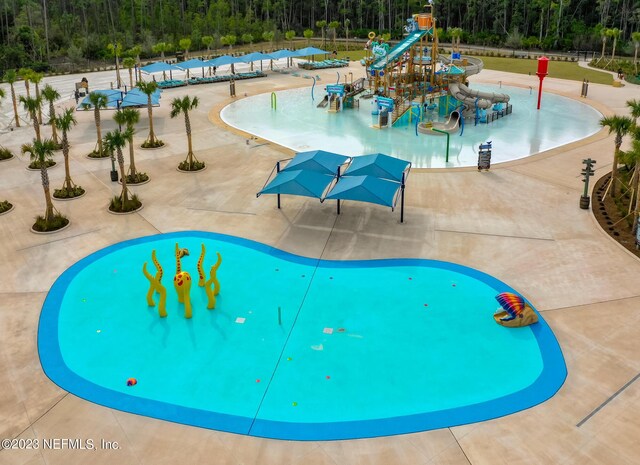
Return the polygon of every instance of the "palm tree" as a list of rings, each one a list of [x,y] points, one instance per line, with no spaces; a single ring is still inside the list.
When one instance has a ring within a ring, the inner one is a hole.
[[[13,157],[13,155],[10,150],[7,149],[0,145],[0,160],[3,160],[8,159]],[[6,95],[4,89],[0,88],[0,102]]]
[[[198,106],[199,102],[197,97],[190,98],[188,95],[181,98],[174,98],[171,104],[172,109],[170,114],[171,118],[177,117],[180,113],[184,113],[186,131],[188,142],[188,152],[186,160],[180,164],[179,168],[185,171],[196,171],[204,168],[204,162],[199,162],[193,153],[191,133],[191,125],[189,115],[189,111],[194,109]]]
[[[152,51],[155,53],[160,53],[161,57],[161,60],[164,61],[165,57],[165,53],[169,48],[166,42],[158,42],[152,47]]]
[[[15,92],[14,84],[17,80],[18,76],[15,70],[11,69],[6,71],[3,77],[3,81],[9,83],[11,91],[12,102],[14,111],[14,115],[15,123],[16,127],[20,127],[19,115],[18,114],[17,100]]]
[[[634,44],[634,61],[635,73],[638,74],[637,59],[638,54],[638,50],[640,47],[640,31],[636,32],[633,32],[631,35],[632,40]]]
[[[334,49],[335,49],[336,45],[337,35],[337,29],[340,25],[340,21],[331,21],[328,25],[332,32]]]
[[[612,54],[611,60],[612,62],[615,58],[615,53],[617,42],[617,41],[620,36],[621,31],[617,28],[614,28],[610,30],[610,35],[613,39]]]
[[[83,105],[83,109],[88,109],[93,108],[94,112],[94,119],[97,135],[97,144],[93,151],[88,156],[92,158],[103,158],[108,156],[108,151],[104,151],[101,128],[101,122],[100,109],[106,108],[108,100],[106,95],[102,93],[93,91],[89,95],[89,103]]]
[[[242,34],[241,39],[244,44],[249,44],[249,49],[251,50],[253,49],[252,44],[254,40],[254,36],[253,35],[249,33],[244,33],[246,34]]]
[[[141,75],[142,71],[139,69],[141,68],[140,64],[140,55],[143,49],[140,45],[134,45],[128,52],[129,56],[135,59],[135,64],[139,65],[138,66],[138,75],[135,81],[142,80],[142,76]],[[131,84],[131,87],[133,87],[133,84]]]
[[[49,123],[51,124],[52,132],[52,138],[54,142],[58,148],[62,148],[60,143],[59,143],[55,118],[56,118],[54,102],[61,97],[58,91],[48,84],[44,88],[42,92],[43,97],[49,104]]]
[[[349,27],[351,22],[350,19],[346,18],[344,21],[344,25],[346,41],[346,50],[349,51]]]
[[[130,80],[130,86],[132,89],[134,85],[133,82],[133,69],[135,66],[135,59],[131,57],[127,57],[123,59],[122,63],[123,67],[128,69]]]
[[[84,189],[73,182],[70,175],[69,156],[69,149],[68,132],[78,123],[74,117],[74,112],[73,108],[68,108],[60,115],[52,117],[52,126],[54,125],[62,131],[62,148],[65,165],[65,178],[61,190],[54,190],[54,197],[63,198],[72,198],[80,196],[84,193]]]
[[[111,57],[115,58],[116,73],[117,83],[116,87],[119,88],[121,87],[121,80],[119,64],[119,56],[121,55],[123,47],[121,43],[110,43],[107,45],[107,49]]]
[[[214,42],[214,38],[213,36],[205,35],[207,36],[202,36],[201,40],[204,45],[206,46],[207,50],[207,56],[210,57],[211,50],[211,46]]]
[[[40,127],[39,122],[37,116],[38,110],[41,105],[41,97],[34,98],[30,97],[20,96],[19,100],[23,105],[24,109],[28,112],[32,120],[37,141],[41,143]]]
[[[322,44],[323,48],[326,46],[325,41],[325,28],[327,25],[327,21],[325,20],[321,20],[316,22],[316,26],[321,29],[322,39]]]
[[[640,117],[640,100],[628,100],[626,103],[627,107],[629,107],[631,115],[631,117],[635,119],[636,123],[638,118]]]
[[[122,206],[122,210],[126,211],[129,204],[129,194],[128,190],[124,164],[124,157],[122,151],[123,148],[131,137],[132,137],[131,130],[121,131],[117,129],[109,132],[105,136],[104,141],[109,151],[113,152],[115,151],[117,155],[117,159],[120,170],[122,189],[120,197],[120,202]]]
[[[24,81],[27,97],[31,97],[30,92],[30,83],[31,77],[34,72],[34,71],[29,68],[21,68],[18,72],[18,74]]]
[[[597,61],[604,59],[605,52],[606,48],[606,44],[607,40],[610,35],[610,29],[604,28],[600,29],[600,33],[602,44],[602,50],[600,59]]]
[[[312,29],[305,29],[307,30],[303,31],[303,35],[307,41],[307,46],[311,45],[310,44],[310,39],[313,38],[314,32]]]
[[[179,40],[179,45],[182,50],[184,50],[184,59],[187,60],[188,58],[188,54],[190,47],[191,49],[192,42],[190,38],[184,38]]]
[[[21,149],[23,154],[29,154],[32,162],[39,164],[40,168],[42,185],[44,190],[46,206],[44,218],[45,223],[51,223],[55,216],[54,208],[51,197],[48,173],[47,168],[47,162],[51,160],[55,149],[55,145],[53,141],[49,139],[43,141],[35,140],[30,144],[24,144]]]
[[[134,126],[139,122],[140,114],[138,110],[134,108],[126,108],[119,110],[114,114],[114,121],[120,125],[125,125],[127,128],[127,132],[130,136],[128,141],[130,162],[129,171],[127,177],[127,183],[136,184],[146,181],[149,177],[144,173],[138,173],[135,164],[133,139],[134,131]]]
[[[602,118],[599,123],[603,127],[608,127],[610,133],[615,132],[615,139],[614,141],[615,147],[611,177],[611,195],[615,198],[617,183],[617,173],[619,160],[620,150],[624,136],[630,132],[635,126],[634,122],[630,117],[616,115]]]
[[[42,102],[39,86],[40,83],[44,77],[43,73],[32,72],[30,79],[35,85],[35,90],[36,98],[41,100]],[[38,109],[38,120],[39,124],[43,124],[42,114],[42,110],[41,105]]]
[[[633,133],[633,137],[631,155],[635,163],[635,169],[634,173],[635,183],[635,199],[634,216],[632,228],[632,234],[637,234],[640,214],[640,128],[636,127]],[[634,186],[633,180],[630,185]]]
[[[449,29],[449,33],[452,38],[452,44],[454,51],[459,52],[460,52],[460,40],[463,32],[462,28],[456,27],[454,27]]]
[[[148,82],[140,81],[136,84],[140,90],[147,95],[147,106],[149,122],[149,135],[145,142],[142,145],[143,148],[156,148],[161,147],[165,144],[161,140],[157,139],[154,132],[153,124],[152,95],[157,91],[158,87],[157,83],[153,81]]]

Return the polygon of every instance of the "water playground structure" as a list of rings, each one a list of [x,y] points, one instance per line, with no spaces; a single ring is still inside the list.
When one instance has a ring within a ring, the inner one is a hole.
[[[360,61],[366,68],[368,91],[359,98],[373,98],[372,127],[379,129],[415,124],[417,132],[429,135],[440,135],[444,132],[452,134],[463,130],[465,120],[471,120],[474,124],[489,123],[512,113],[509,94],[487,92],[471,89],[466,78],[483,70],[483,60],[469,56],[463,56],[456,47],[450,55],[439,54],[436,21],[432,13],[432,5],[426,5],[426,11],[407,20],[406,37],[392,48],[372,31],[367,44],[368,56]],[[362,85],[359,81],[326,86],[327,95],[319,107],[326,107],[329,112],[338,112],[343,109],[359,107],[356,97],[359,93],[348,88]],[[441,118],[445,122],[436,122],[435,118]]]
[[[496,298],[501,307],[494,315],[494,319],[497,324],[507,327],[520,327],[527,326],[538,323],[538,317],[534,310],[526,303],[522,297],[514,293],[508,292],[504,292],[497,295]]]
[[[181,261],[182,257],[189,256],[189,250],[185,248],[180,248],[177,242],[175,246],[176,272],[174,279],[174,287],[178,298],[178,302],[184,304],[185,318],[188,319],[192,318],[191,298],[190,293],[192,280],[190,274],[186,271],[182,271]],[[157,258],[156,250],[152,250],[152,261],[156,269],[155,277],[147,271],[147,262],[144,262],[142,270],[144,275],[148,280],[150,285],[146,296],[148,307],[155,307],[154,294],[158,293],[160,298],[158,304],[158,309],[159,317],[163,318],[167,317],[166,305],[166,297],[167,291],[161,281],[163,276],[164,271]],[[204,263],[206,252],[205,244],[201,244],[201,253],[197,264],[198,280],[198,286],[204,288],[208,300],[207,307],[210,310],[215,308],[216,302],[216,297],[220,291],[220,284],[217,278],[217,271],[221,264],[222,260],[221,254],[217,252],[217,260],[210,270],[210,277],[207,281],[204,269]]]

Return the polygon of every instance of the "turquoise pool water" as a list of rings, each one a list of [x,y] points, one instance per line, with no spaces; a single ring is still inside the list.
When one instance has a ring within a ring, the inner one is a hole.
[[[484,420],[530,407],[555,394],[567,374],[558,344],[544,320],[530,328],[510,329],[495,324],[492,315],[497,306],[494,295],[512,289],[494,278],[474,270],[449,263],[424,260],[324,261],[296,256],[250,241],[211,233],[187,232],[148,237],[117,244],[87,257],[68,270],[55,283],[44,304],[39,331],[39,352],[46,374],[63,388],[88,400],[125,411],[232,432],[283,439],[333,439],[377,436],[425,430]],[[173,252],[176,241],[191,252],[181,264],[197,280],[196,266],[201,242],[207,246],[206,270],[213,264],[217,250],[224,258],[218,274],[222,287],[215,310],[207,310],[204,289],[192,287],[193,318],[186,321],[172,285],[175,263]],[[142,263],[149,260],[154,248],[165,271],[168,317],[162,319],[145,301],[148,282],[141,273]],[[139,384],[127,387],[126,380],[135,377]]]
[[[410,161],[418,168],[477,166],[479,144],[493,140],[492,164],[499,163],[522,158],[585,138],[600,130],[598,121],[603,116],[590,106],[568,98],[544,92],[541,111],[536,110],[537,89],[471,84],[472,89],[510,94],[514,113],[491,123],[474,126],[472,122],[467,122],[462,136],[455,134],[450,137],[449,163],[445,163],[447,138],[420,134],[416,137],[414,128],[408,126],[381,130],[371,128],[371,100],[361,100],[359,109],[330,113],[324,108],[316,108],[316,104],[323,98],[325,82],[319,82],[314,89],[315,102],[311,98],[311,87],[277,92],[277,110],[271,110],[271,95],[267,93],[242,99],[229,105],[222,110],[221,117],[229,125],[298,151],[322,149],[350,156],[379,152]]]

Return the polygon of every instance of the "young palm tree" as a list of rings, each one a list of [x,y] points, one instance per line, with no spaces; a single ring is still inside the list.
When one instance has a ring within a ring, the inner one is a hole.
[[[97,145],[93,152],[89,154],[90,157],[95,158],[103,158],[108,156],[108,151],[104,151],[102,138],[101,125],[100,110],[107,107],[107,96],[99,92],[91,92],[89,95],[89,104],[83,104],[83,109],[88,109],[93,108],[94,112],[94,118],[97,134]]]
[[[9,83],[11,91],[12,102],[14,111],[14,115],[15,123],[16,127],[20,127],[20,122],[18,112],[17,100],[15,92],[14,84],[17,80],[18,76],[15,70],[11,69],[6,71],[3,77],[3,81]]]
[[[8,159],[13,157],[13,154],[7,149],[0,145],[0,160]],[[0,102],[6,95],[4,89],[0,88]]]
[[[122,189],[120,197],[121,211],[127,211],[130,202],[124,163],[124,158],[122,150],[132,135],[130,130],[122,131],[117,129],[106,133],[104,139],[105,145],[109,151],[114,151],[117,155],[117,159],[120,170]]]
[[[193,153],[191,133],[191,125],[189,115],[189,111],[194,109],[198,106],[199,102],[197,97],[190,98],[188,95],[181,98],[174,98],[171,104],[172,108],[170,115],[172,119],[176,117],[181,113],[184,113],[186,131],[188,140],[188,151],[187,158],[179,166],[180,169],[186,171],[197,171],[204,168],[204,162],[199,162]]]
[[[40,128],[39,122],[37,116],[38,110],[41,106],[41,98],[35,98],[20,96],[19,99],[22,104],[24,108],[29,114],[31,118],[34,125],[34,129],[37,141],[40,142],[41,141]]]
[[[619,160],[620,150],[624,136],[630,132],[635,126],[634,122],[630,117],[614,115],[615,116],[605,117],[600,120],[600,126],[609,128],[609,134],[615,132],[615,139],[614,141],[615,147],[611,177],[611,195],[615,198],[617,183],[617,173]]]
[[[635,163],[635,172],[634,170],[635,185],[632,180],[631,186],[635,186],[635,195],[634,218],[632,228],[632,234],[636,234],[638,229],[640,214],[640,128],[636,127],[633,132],[632,151],[632,157]]]
[[[45,223],[51,223],[55,216],[54,208],[51,197],[48,173],[47,168],[47,161],[51,160],[55,146],[52,140],[48,139],[42,141],[38,140],[34,140],[31,144],[24,144],[21,149],[23,154],[29,154],[32,161],[39,164],[41,172],[41,180],[44,191],[46,207],[44,218]]]
[[[157,139],[154,132],[153,123],[152,96],[158,88],[157,82],[153,81],[147,82],[141,81],[136,84],[140,90],[147,95],[147,106],[149,121],[149,135],[146,141],[142,145],[143,148],[157,148],[163,146],[164,144],[161,140]]]
[[[138,110],[134,108],[125,108],[115,112],[114,119],[117,124],[127,126],[127,131],[130,135],[128,142],[129,148],[130,163],[129,170],[127,177],[127,182],[133,184],[137,184],[148,180],[146,173],[139,173],[136,168],[135,161],[133,140],[134,130],[134,126],[139,122],[140,114]]]
[[[48,102],[49,106],[49,122],[51,126],[52,130],[52,138],[57,147],[62,148],[59,142],[57,133],[55,107],[54,105],[55,101],[59,99],[60,95],[58,91],[48,84],[44,88],[42,92],[42,97]]]
[[[327,21],[325,20],[319,20],[321,21],[316,21],[316,26],[321,29],[322,39],[322,46],[325,47],[326,46],[325,41],[325,28],[327,25]]]
[[[61,190],[54,190],[54,197],[67,198],[71,198],[79,196],[84,193],[84,189],[73,182],[70,175],[69,158],[69,149],[68,132],[78,123],[74,117],[74,112],[73,108],[68,108],[61,114],[52,118],[52,126],[53,124],[62,131],[62,148],[65,165],[65,178]]]
[[[41,94],[40,92],[39,85],[43,78],[44,78],[44,74],[42,73],[33,72],[30,78],[31,82],[35,84],[35,91],[36,99],[38,99],[42,102]],[[38,120],[39,124],[43,124],[42,114],[42,110],[41,105],[38,109]]]
[[[639,31],[631,33],[631,38],[634,44],[634,61],[635,73],[638,74],[638,68],[637,64],[638,50],[640,47],[640,31]]]
[[[18,72],[19,77],[23,79],[26,90],[27,97],[31,97],[30,92],[30,83],[31,77],[34,72],[34,71],[29,68],[20,68]]]
[[[127,57],[123,59],[122,64],[124,68],[128,69],[130,80],[130,86],[132,89],[134,85],[133,82],[133,69],[135,66],[135,59],[131,57]]]
[[[640,100],[634,100],[628,100],[626,103],[627,107],[629,107],[631,115],[631,117],[635,119],[636,123],[638,121],[637,120],[640,116]]]

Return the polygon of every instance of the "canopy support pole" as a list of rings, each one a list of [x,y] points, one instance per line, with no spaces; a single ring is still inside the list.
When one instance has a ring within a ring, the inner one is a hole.
[[[281,198],[279,192],[277,195],[277,208],[280,209],[281,207]],[[276,172],[279,173],[280,171],[280,162],[279,160],[276,164]]]
[[[340,199],[337,199],[337,213],[339,216],[340,212]],[[339,181],[340,177],[340,167],[338,167],[337,172],[337,182]]]
[[[401,223],[403,223],[404,219],[404,211],[405,183],[405,174],[404,172],[402,176],[401,189]]]

